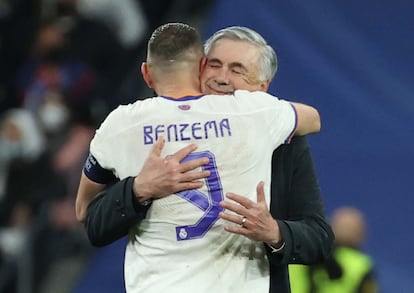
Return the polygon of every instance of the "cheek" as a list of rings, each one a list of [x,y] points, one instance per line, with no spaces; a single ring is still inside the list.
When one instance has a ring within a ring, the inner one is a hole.
[[[200,78],[202,82],[203,81],[206,81],[210,79],[214,75],[214,71],[208,67],[206,67],[203,71]]]
[[[201,92],[203,93],[207,93],[207,88],[204,82],[201,82]]]
[[[249,90],[249,84],[242,78],[231,78],[229,81],[235,89],[242,89]]]
[[[204,92],[205,92],[206,88],[206,84],[207,84],[209,80],[209,76],[207,74],[203,73],[200,77],[201,91]]]

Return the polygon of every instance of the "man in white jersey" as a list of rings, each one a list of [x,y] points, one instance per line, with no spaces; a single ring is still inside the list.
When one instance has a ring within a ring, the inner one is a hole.
[[[288,141],[293,133],[304,134],[320,131],[320,120],[317,111],[312,107],[280,100],[263,92],[236,91],[233,96],[204,95],[200,93],[199,74],[205,63],[198,33],[191,27],[181,24],[168,24],[156,29],[149,42],[147,60],[142,67],[144,79],[160,96],[117,108],[107,118],[98,130],[91,144],[91,153],[102,167],[112,171],[120,179],[138,174],[153,145],[162,134],[166,142],[163,151],[164,156],[174,153],[188,143],[197,143],[199,149],[183,160],[189,160],[195,157],[209,157],[209,162],[204,168],[211,172],[204,185],[196,190],[189,190],[154,200],[144,220],[130,231],[125,260],[125,281],[128,292],[202,292],[269,292],[269,270],[262,241],[258,243],[243,236],[223,232],[228,223],[218,216],[224,210],[219,204],[224,198],[224,193],[230,191],[248,195],[252,201],[256,198],[255,184],[261,180],[270,181],[270,160],[274,149],[281,144]],[[79,191],[93,189],[87,179],[83,174]],[[154,199],[138,193],[138,200],[142,203]],[[140,145],[140,152],[135,151]]]

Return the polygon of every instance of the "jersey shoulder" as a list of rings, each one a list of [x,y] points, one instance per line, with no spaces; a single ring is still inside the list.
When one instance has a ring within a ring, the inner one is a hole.
[[[251,105],[253,108],[257,107],[270,106],[274,106],[286,103],[287,101],[280,99],[279,98],[268,93],[263,91],[253,91],[241,90],[237,90],[234,92],[234,96],[236,100],[237,101]]]
[[[156,110],[157,106],[156,105],[160,98],[155,97],[153,98],[148,98],[144,100],[139,100],[133,103],[122,105],[120,105],[112,111],[111,111],[98,128],[97,133],[102,133],[113,134],[118,133],[135,125],[138,123],[140,118],[146,113],[150,113]]]

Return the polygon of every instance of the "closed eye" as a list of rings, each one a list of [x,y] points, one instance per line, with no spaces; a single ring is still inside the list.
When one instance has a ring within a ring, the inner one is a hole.
[[[246,67],[239,63],[232,63],[230,66],[231,72],[236,75],[246,75],[248,71],[247,71]]]
[[[217,59],[209,59],[207,63],[207,66],[213,68],[220,68],[222,67],[222,63]]]
[[[214,68],[221,68],[221,65],[217,64],[208,64],[209,67]]]

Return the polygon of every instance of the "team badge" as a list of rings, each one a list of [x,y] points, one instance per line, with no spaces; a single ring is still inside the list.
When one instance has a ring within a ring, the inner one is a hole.
[[[189,110],[191,108],[190,105],[186,104],[182,104],[184,105],[179,105],[178,108],[182,110]]]

